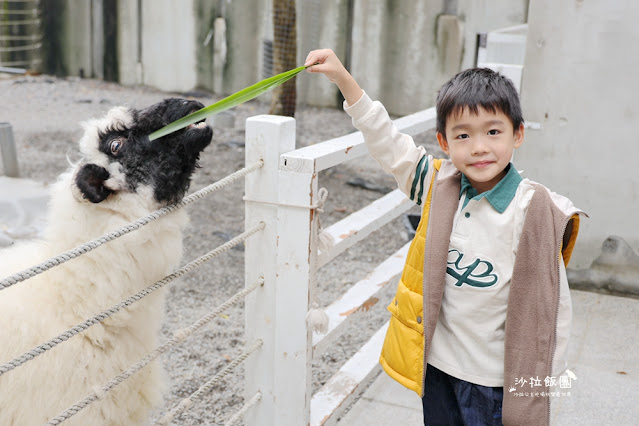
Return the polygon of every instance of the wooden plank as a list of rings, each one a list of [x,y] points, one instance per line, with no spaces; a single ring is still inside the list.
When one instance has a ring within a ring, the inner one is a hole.
[[[281,170],[288,170],[302,172],[308,172],[312,170],[316,173],[347,161],[364,155],[368,152],[361,132],[357,132],[306,147],[284,154],[280,166]],[[393,121],[399,131],[413,136],[434,128],[436,124],[436,112],[434,107],[398,119]]]
[[[409,242],[376,267],[368,276],[351,287],[340,297],[324,309],[329,319],[329,328],[326,334],[313,333],[313,356],[317,356],[323,353],[327,347],[341,335],[344,328],[361,313],[367,311],[379,301],[377,295],[388,283],[393,282],[401,275],[410,244]]]
[[[310,426],[334,425],[346,407],[365,390],[365,385],[381,371],[381,367],[378,362],[379,356],[388,325],[386,322],[357,353],[346,362],[334,376],[313,396],[310,406]]]
[[[376,200],[370,204],[322,231],[327,234],[333,242],[333,246],[329,250],[320,253],[318,261],[319,267],[324,266],[338,255],[364,239],[373,232],[377,230],[414,206],[416,205],[398,189],[397,189]]]

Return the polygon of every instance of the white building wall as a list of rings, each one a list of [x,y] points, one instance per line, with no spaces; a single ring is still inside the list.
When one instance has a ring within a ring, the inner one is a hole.
[[[584,0],[563,1],[545,0],[531,0],[526,55],[522,85],[522,103],[526,121],[542,125],[539,130],[527,129],[524,144],[515,154],[515,164],[533,179],[570,198],[591,217],[583,221],[572,267],[577,268],[586,267],[597,255],[605,238],[610,235],[622,235],[635,249],[639,248],[639,228],[635,225],[639,209],[639,179],[636,162],[639,151],[636,135],[639,115],[637,70],[639,66],[639,57],[636,53],[639,40],[639,3],[630,1]]]
[[[143,78],[144,84],[168,91],[187,91],[195,88],[197,81],[197,73],[195,25],[196,21],[193,0],[181,0],[178,7],[173,0],[142,0],[142,52]]]

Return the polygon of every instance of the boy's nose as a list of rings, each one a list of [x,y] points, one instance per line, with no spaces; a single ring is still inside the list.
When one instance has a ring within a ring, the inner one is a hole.
[[[483,137],[479,137],[473,138],[471,144],[471,153],[474,155],[482,154],[487,152],[488,148],[487,144]]]

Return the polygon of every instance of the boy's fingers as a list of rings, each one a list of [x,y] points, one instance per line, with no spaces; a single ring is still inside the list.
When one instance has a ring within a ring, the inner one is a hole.
[[[313,63],[312,58],[312,53],[313,52],[309,53],[304,63],[304,66],[308,66],[312,64]]]
[[[323,63],[327,61],[329,57],[333,52],[329,49],[317,49],[319,50],[314,50],[309,53],[304,64],[306,66],[312,65],[316,63]]]
[[[325,59],[325,58],[320,57],[315,55],[312,56],[307,58],[304,65],[306,66],[313,65],[317,63],[323,63]]]
[[[310,65],[318,61],[315,59],[318,55],[317,54],[317,51],[311,51],[307,56],[304,65],[306,66]]]
[[[312,73],[323,72],[325,67],[321,64],[318,63],[314,64],[310,63],[313,65],[311,66],[310,66],[306,69],[307,71]]]

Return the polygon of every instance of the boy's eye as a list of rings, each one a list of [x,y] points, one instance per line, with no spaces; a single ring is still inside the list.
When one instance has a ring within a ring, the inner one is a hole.
[[[465,139],[469,138],[469,135],[467,134],[461,134],[455,137],[458,139]]]
[[[500,131],[496,129],[493,129],[488,132],[489,135],[497,135],[501,132]]]

